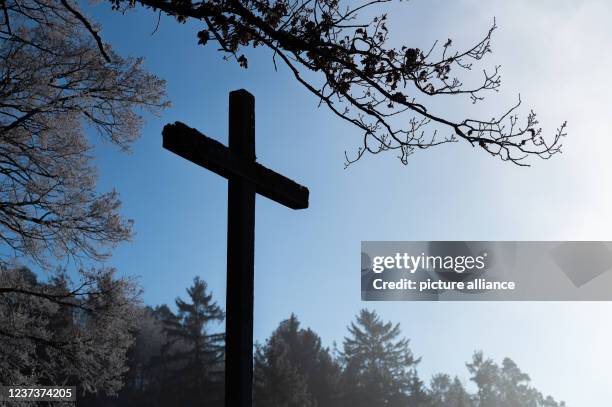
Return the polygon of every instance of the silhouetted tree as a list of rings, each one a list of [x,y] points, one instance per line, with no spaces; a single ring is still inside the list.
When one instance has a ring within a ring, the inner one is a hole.
[[[491,37],[496,27],[495,22],[480,41],[462,50],[456,49],[450,39],[426,51],[407,45],[390,47],[387,14],[370,17],[378,12],[373,8],[393,0],[342,1],[338,0],[208,0],[194,1],[172,0],[109,0],[115,9],[123,11],[138,4],[174,17],[180,22],[192,19],[201,22],[202,28],[197,34],[199,44],[216,43],[221,51],[244,67],[249,65],[244,48],[263,46],[272,51],[274,64],[281,62],[286,65],[299,83],[316,96],[317,100],[341,118],[358,127],[363,132],[363,143],[354,157],[347,157],[347,165],[366,154],[395,150],[404,164],[415,150],[462,140],[495,156],[523,166],[525,157],[536,156],[547,159],[559,152],[565,124],[548,140],[542,137],[535,113],[530,112],[522,123],[515,112],[521,102],[492,119],[466,118],[458,121],[436,111],[430,104],[431,97],[438,95],[463,96],[475,103],[483,99],[486,93],[498,90],[500,84],[499,65],[485,71],[475,86],[464,85],[465,75],[491,51]],[[426,131],[426,124],[437,125],[430,131]]]
[[[562,402],[558,403],[551,396],[545,397],[536,389],[531,386],[529,376],[521,371],[513,361],[507,358],[503,362],[501,368],[492,359],[485,359],[481,352],[476,352],[473,357],[472,362],[467,364],[468,371],[472,375],[471,380],[476,383],[478,389],[475,406],[482,407],[494,406],[505,407],[525,406],[536,407],[562,407],[566,404]]]
[[[469,407],[474,406],[472,398],[468,393],[461,382],[456,376],[453,380],[448,374],[437,374],[432,378],[430,386],[431,404],[432,406],[441,407]]]
[[[344,369],[342,380],[343,387],[342,406],[358,407],[363,406],[403,406],[408,402],[416,375],[415,368],[420,360],[414,357],[409,347],[409,341],[401,336],[400,325],[389,322],[383,322],[376,312],[363,309],[349,327],[349,336],[344,339],[342,351],[339,356]]]
[[[145,308],[141,313],[137,329],[133,334],[135,341],[128,355],[129,370],[124,376],[125,386],[116,397],[94,396],[81,401],[85,405],[94,407],[163,407],[172,405],[185,406],[223,406],[224,334],[214,332],[224,318],[224,314],[208,291],[206,283],[199,278],[195,278],[192,286],[187,289],[188,300],[177,298],[176,302],[177,312],[173,312],[167,305]]]
[[[415,371],[408,383],[406,394],[409,395],[406,397],[403,395],[398,399],[398,403],[390,403],[391,405],[417,407],[437,407],[432,401],[431,395],[424,382],[420,379]]]
[[[25,293],[0,297],[0,330],[11,330],[15,340],[5,342],[7,352],[0,353],[0,378],[3,382],[26,383],[32,380],[42,383],[77,383],[91,392],[79,398],[80,404],[92,407],[145,407],[223,405],[223,334],[213,333],[225,316],[208,291],[206,283],[197,277],[187,291],[189,300],[176,299],[177,313],[165,305],[140,309],[129,295],[133,289],[127,282],[114,280],[111,272],[95,287],[100,293],[81,297],[80,301],[62,295],[71,284],[64,276],[43,284],[26,268],[0,273],[0,282],[20,287]],[[399,324],[383,321],[376,312],[363,309],[348,327],[349,333],[335,359],[313,330],[300,328],[300,323],[294,314],[280,323],[263,345],[256,345],[254,380],[254,406],[262,407],[565,407],[564,403],[544,396],[530,384],[529,376],[520,370],[512,360],[505,358],[501,367],[478,352],[466,366],[478,392],[470,394],[459,379],[445,374],[434,375],[428,387],[417,374],[416,367],[420,360],[413,356],[407,339],[402,337]],[[41,366],[26,370],[8,371],[7,366],[32,365],[26,362],[34,357]],[[75,354],[88,353],[88,357],[73,358],[67,361],[60,351],[63,346]],[[91,307],[104,308],[107,315],[115,315],[106,319],[88,311]],[[39,337],[16,337],[20,330],[37,333]],[[133,344],[127,353],[129,372],[124,369],[127,347]],[[95,392],[97,388],[113,388],[114,392]],[[27,301],[27,292],[37,293],[33,301]],[[52,354],[45,347],[47,342],[54,343]]]
[[[214,300],[212,294],[207,292],[207,284],[196,276],[192,286],[187,289],[190,302],[177,298],[176,303],[178,311],[176,315],[166,308],[159,311],[166,314],[163,318],[163,330],[166,336],[166,342],[162,347],[159,362],[164,364],[164,381],[162,394],[168,391],[169,397],[174,393],[176,403],[187,406],[223,404],[223,373],[224,351],[224,335],[219,333],[213,333],[211,325],[223,321],[224,313]]]
[[[169,341],[164,329],[164,321],[179,320],[165,304],[154,308],[147,307],[141,312],[137,328],[133,334],[135,341],[129,351],[127,364],[129,369],[124,376],[124,385],[117,396],[110,397],[99,394],[79,398],[79,404],[94,407],[160,407],[174,403],[178,397],[175,391],[169,387],[169,381],[174,376],[170,368],[171,362],[168,357]],[[184,390],[179,388],[179,393]]]
[[[310,329],[300,329],[300,324],[296,316],[292,314],[289,319],[282,321],[264,345],[258,345],[255,357],[254,405],[264,407],[309,407],[331,407],[335,405],[340,369],[338,365],[334,362],[328,350],[322,346],[320,337]]]
[[[166,306],[159,306],[154,308],[145,307],[140,316],[137,330],[133,333],[135,340],[129,351],[127,364],[129,369],[124,376],[124,386],[116,397],[110,398],[97,395],[86,400],[85,405],[95,407],[119,407],[123,406],[138,407],[154,407],[160,405],[160,399],[163,398],[164,370],[164,364],[160,363],[162,346],[168,341],[163,330],[163,321],[170,311]]]
[[[155,362],[159,357],[163,344],[167,341],[162,322],[164,318],[161,316],[160,307],[153,309],[150,307],[146,307],[141,314],[139,321],[137,332],[135,334],[135,342],[128,355],[128,362],[129,370],[125,378],[125,388],[132,392],[139,393],[148,392],[160,385],[160,381],[161,373],[156,370]]]

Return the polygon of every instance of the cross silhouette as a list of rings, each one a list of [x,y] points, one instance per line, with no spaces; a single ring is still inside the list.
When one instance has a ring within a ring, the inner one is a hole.
[[[256,162],[255,149],[255,133],[254,96],[245,90],[230,91],[229,104],[229,148],[180,122],[166,125],[163,130],[163,147],[187,160],[212,171],[228,179],[227,287],[226,308],[225,401],[226,407],[252,407],[253,354],[253,311],[255,196],[260,194],[292,209],[304,209],[308,207],[308,189]]]

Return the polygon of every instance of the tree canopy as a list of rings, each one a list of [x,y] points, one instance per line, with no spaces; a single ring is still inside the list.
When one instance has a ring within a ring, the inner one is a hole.
[[[381,405],[398,406],[408,403],[411,396],[414,400],[420,390],[419,386],[415,387],[416,369],[419,359],[413,356],[408,339],[401,337],[401,329],[399,325],[383,321],[375,312],[363,308],[353,323],[348,326],[349,335],[344,340],[340,359],[344,367],[343,378],[343,385],[352,390],[344,392],[343,405],[350,406],[358,406]]]
[[[8,1],[2,1],[3,16],[0,27],[0,240],[4,244],[0,255],[0,263],[5,265],[17,257],[48,267],[56,259],[105,259],[109,253],[104,249],[131,238],[131,221],[123,219],[119,213],[120,201],[116,191],[100,193],[95,190],[97,175],[92,162],[92,145],[85,132],[91,128],[104,139],[124,150],[138,137],[142,121],[137,108],[156,112],[168,105],[164,91],[164,82],[142,68],[143,59],[121,58],[106,44],[102,56],[95,38],[91,33],[92,27],[77,9],[66,1],[42,0]]]
[[[85,283],[75,286],[68,275],[63,273],[46,282],[40,281],[34,273],[24,267],[10,270],[0,270],[0,383],[15,385],[66,385],[78,383],[80,393],[116,394],[123,386],[123,374],[127,371],[126,358],[128,350],[133,344],[132,331],[136,329],[139,313],[138,290],[131,281],[115,278],[116,269],[93,270],[82,278]]]
[[[297,316],[293,314],[281,322],[265,341],[256,345],[254,365],[254,407],[513,407],[565,407],[564,403],[544,395],[532,385],[529,376],[507,357],[500,364],[477,351],[466,365],[466,375],[456,377],[441,372],[429,378],[421,377],[416,369],[421,358],[415,357],[399,324],[383,320],[375,311],[364,309],[348,324],[346,336],[338,349],[331,350],[323,345],[321,337],[312,328],[303,328]],[[89,396],[86,404],[96,407],[111,406],[150,407],[172,405],[223,405],[223,364],[219,364],[225,349],[217,347],[218,320],[214,318],[192,318],[196,315],[216,315],[218,311],[210,294],[192,296],[198,291],[196,279],[188,291],[190,300],[176,302],[189,305],[174,313],[164,304],[145,310],[129,357],[125,385],[116,397]],[[216,350],[215,357],[202,358],[200,364],[194,364],[196,343],[204,349]],[[198,329],[192,329],[191,321],[196,319],[202,322]],[[197,372],[203,380],[194,379]],[[196,298],[209,298],[203,302]]]
[[[331,406],[337,403],[340,374],[340,369],[327,348],[323,347],[321,339],[313,330],[300,328],[300,322],[293,313],[287,320],[283,320],[263,345],[258,345],[255,356],[254,399],[254,405],[270,407],[278,406],[313,407]]]
[[[119,277],[117,271],[98,263],[108,258],[111,249],[132,236],[132,222],[119,215],[120,201],[116,191],[98,192],[97,175],[93,160],[92,133],[122,150],[128,150],[139,134],[142,123],[141,111],[158,112],[167,106],[164,82],[144,69],[142,59],[122,58],[98,37],[95,26],[69,0],[3,0],[0,5],[0,341],[0,382],[16,385],[80,383],[79,392],[114,394],[122,387],[128,349],[132,344],[140,307],[139,291],[133,280]],[[27,263],[35,273],[24,267]]]

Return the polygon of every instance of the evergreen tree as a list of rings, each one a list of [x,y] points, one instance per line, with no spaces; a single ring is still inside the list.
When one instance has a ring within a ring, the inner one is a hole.
[[[471,376],[471,380],[477,385],[476,406],[481,407],[500,404],[500,398],[498,386],[499,378],[499,368],[491,359],[485,359],[481,352],[478,352],[473,355],[472,362],[466,365]]]
[[[435,407],[432,403],[431,396],[425,384],[418,376],[415,372],[409,380],[407,390],[407,397],[402,394],[390,403],[391,406],[404,407],[408,406],[413,407]]]
[[[153,308],[148,306],[143,310],[139,323],[139,328],[134,334],[135,342],[128,355],[128,362],[129,370],[125,377],[125,385],[119,395],[118,400],[113,400],[112,406],[149,407],[154,407],[159,405],[160,394],[163,390],[164,379],[166,372],[161,353],[162,348],[167,341],[163,328],[162,322],[171,313],[167,306],[163,305]]]
[[[178,310],[177,314],[172,313],[167,307],[157,310],[163,315],[163,329],[167,339],[166,343],[162,346],[159,362],[162,366],[162,375],[164,383],[164,393],[168,392],[168,397],[172,397],[172,403],[186,406],[207,404],[208,405],[223,405],[223,373],[224,351],[224,334],[211,333],[211,325],[223,321],[224,313],[213,299],[212,294],[207,292],[207,284],[202,280],[196,277],[192,286],[187,289],[189,301],[177,298],[176,305]],[[169,389],[174,389],[174,395],[170,394]]]
[[[485,359],[481,352],[476,352],[473,357],[472,362],[467,364],[468,370],[472,376],[471,380],[476,383],[478,390],[476,397],[476,407],[483,407],[495,406],[502,407],[564,407],[565,403],[555,401],[551,396],[545,397],[531,385],[529,376],[520,370],[516,364],[508,358],[504,359],[501,368],[492,359]]]
[[[348,329],[350,335],[344,339],[343,350],[340,354],[340,358],[344,367],[342,405],[357,407],[400,406],[409,402],[416,375],[415,368],[420,359],[414,357],[409,347],[409,341],[401,336],[400,325],[389,322],[383,322],[375,312],[363,309]]]
[[[139,314],[139,289],[129,280],[118,278],[114,269],[81,271],[82,278],[80,282],[72,282],[68,275],[58,271],[49,281],[39,280],[33,272],[26,268],[4,269],[0,268],[0,383],[28,386],[73,383],[77,385],[80,399],[89,394],[115,395],[123,386],[123,376],[127,369],[127,353],[133,342],[132,333],[136,327]]]
[[[438,407],[469,407],[473,406],[472,399],[464,387],[460,380],[456,376],[453,380],[448,374],[437,374],[432,379],[430,387],[431,405]]]
[[[296,316],[292,314],[289,319],[282,321],[278,327],[263,346],[258,345],[255,357],[255,405],[270,407],[283,406],[290,407],[324,407],[333,405],[339,377],[339,367],[333,360],[328,350],[322,346],[320,337],[310,329],[300,329],[300,324]]]

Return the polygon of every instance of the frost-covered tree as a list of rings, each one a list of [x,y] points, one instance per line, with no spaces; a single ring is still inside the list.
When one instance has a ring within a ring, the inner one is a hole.
[[[166,106],[163,81],[145,71],[141,59],[122,58],[100,40],[95,26],[90,23],[77,6],[68,0],[3,0],[0,4],[0,347],[0,382],[14,384],[78,384],[81,391],[113,394],[121,387],[127,349],[131,345],[139,294],[132,281],[117,277],[113,269],[91,267],[95,262],[106,259],[115,245],[130,238],[132,223],[119,215],[120,200],[115,190],[100,194],[96,189],[97,176],[93,161],[93,141],[87,134],[95,134],[121,150],[127,150],[138,136],[142,121],[140,110],[156,113]],[[48,273],[41,281],[18,264],[30,264]],[[67,266],[77,266],[69,273],[63,268]]]
[[[88,129],[125,151],[138,136],[142,121],[137,109],[155,112],[166,106],[163,81],[143,70],[142,59],[122,58],[101,42],[95,28],[74,5],[65,0],[2,0],[0,15],[0,243],[0,264],[6,265],[16,258],[26,258],[48,267],[54,259],[105,259],[109,248],[131,237],[131,222],[121,218],[118,212],[120,202],[116,192],[96,193],[96,172],[92,162],[92,144],[85,134]]]
[[[72,282],[67,274],[57,272],[56,277],[45,282],[39,281],[35,274],[25,268],[0,270],[0,383],[15,385],[78,385],[80,393],[94,393],[115,394],[122,386],[127,351],[134,341],[131,332],[135,327],[139,314],[139,290],[128,280],[116,278],[114,269],[80,271],[80,281]]]

